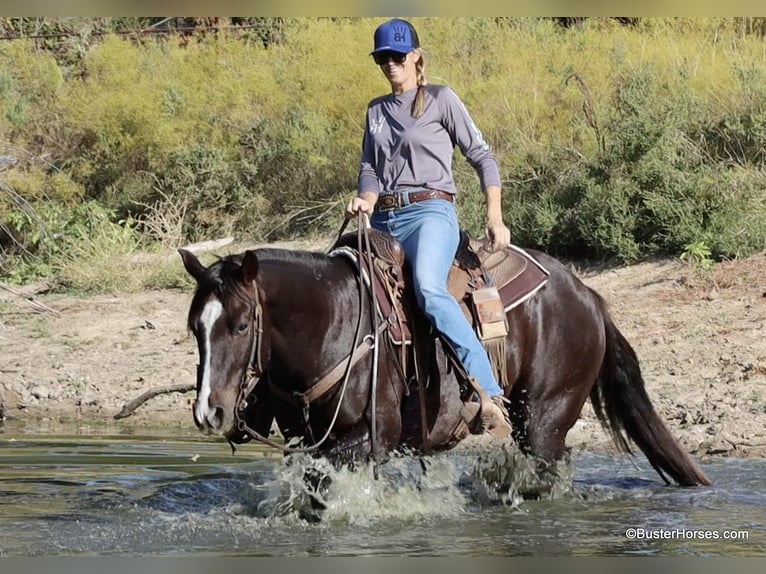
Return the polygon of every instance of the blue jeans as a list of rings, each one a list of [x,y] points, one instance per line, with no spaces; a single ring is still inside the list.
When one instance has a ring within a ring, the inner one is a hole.
[[[412,270],[414,288],[419,305],[436,330],[451,343],[467,372],[477,380],[490,396],[503,393],[496,381],[486,352],[473,328],[463,313],[457,301],[447,290],[447,279],[459,241],[459,226],[454,206],[448,201],[441,199],[430,199],[385,212],[375,211],[371,219],[372,228],[390,233],[400,241]]]

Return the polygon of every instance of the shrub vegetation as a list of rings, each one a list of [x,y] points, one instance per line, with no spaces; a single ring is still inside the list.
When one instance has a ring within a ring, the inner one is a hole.
[[[343,204],[354,192],[366,103],[388,87],[367,54],[378,18],[237,19],[248,26],[147,35],[123,33],[150,24],[140,19],[4,19],[0,32],[17,40],[0,42],[0,154],[17,162],[0,173],[0,270],[5,280],[19,282],[42,276],[57,276],[76,288],[97,289],[175,282],[155,268],[147,279],[106,281],[92,267],[112,265],[133,253],[228,235],[250,242],[332,234],[341,226]],[[746,256],[766,249],[766,47],[764,18],[639,19],[626,24],[610,19],[588,19],[567,28],[548,18],[415,18],[425,49],[429,82],[450,84],[465,102],[498,156],[504,183],[504,213],[516,243],[566,257],[630,262],[652,256],[675,256],[701,249],[713,260]],[[483,233],[483,203],[476,176],[456,151],[455,165],[461,220],[472,234]],[[77,36],[30,38],[40,31],[79,31]]]

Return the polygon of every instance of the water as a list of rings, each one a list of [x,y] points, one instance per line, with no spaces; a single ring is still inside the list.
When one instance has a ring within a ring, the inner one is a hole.
[[[582,452],[574,457],[569,480],[559,481],[543,500],[529,501],[517,495],[527,476],[515,455],[476,457],[463,451],[430,458],[425,473],[417,460],[400,458],[383,467],[380,479],[374,481],[371,470],[335,472],[319,461],[296,457],[289,464],[276,452],[249,444],[232,456],[226,444],[196,436],[193,431],[166,438],[152,432],[140,435],[109,433],[61,436],[18,433],[0,429],[0,556],[62,555],[157,556],[405,556],[717,555],[766,556],[766,460],[714,458],[703,462],[703,468],[714,481],[714,487],[686,489],[665,486],[643,459]],[[333,478],[322,498],[326,507],[318,523],[306,519],[314,516],[304,476],[308,468],[326,472]],[[637,527],[655,538],[627,539],[625,532]],[[728,531],[745,532],[747,539],[723,540]],[[486,483],[487,476],[501,485]]]

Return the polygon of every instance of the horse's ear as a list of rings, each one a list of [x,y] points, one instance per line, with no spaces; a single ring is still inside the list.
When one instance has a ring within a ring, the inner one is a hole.
[[[179,249],[178,251],[183,261],[183,263],[188,273],[198,281],[199,281],[205,271],[205,267],[201,263],[197,257],[190,251],[183,249]]]
[[[245,283],[250,283],[255,281],[258,270],[259,263],[258,261],[256,252],[251,250],[247,250],[244,255],[241,267],[242,276]]]

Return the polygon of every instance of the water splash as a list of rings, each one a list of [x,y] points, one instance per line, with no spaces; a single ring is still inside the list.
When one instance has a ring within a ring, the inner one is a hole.
[[[403,456],[394,457],[380,467],[377,480],[372,464],[358,465],[354,468],[334,468],[328,461],[307,456],[292,456],[275,473],[274,480],[255,488],[261,495],[249,509],[252,514],[266,518],[294,516],[304,520],[314,521],[320,518],[324,521],[363,525],[396,517],[401,520],[415,519],[432,516],[437,517],[457,516],[466,510],[467,497],[459,488],[460,469],[447,459],[433,459],[423,464],[419,459]]]
[[[548,464],[525,456],[514,444],[494,442],[426,457],[396,456],[379,467],[379,476],[376,480],[373,464],[336,468],[325,460],[303,455],[288,457],[282,467],[276,469],[273,480],[253,487],[255,497],[244,511],[251,516],[289,520],[340,522],[355,525],[365,525],[394,518],[398,520],[415,520],[425,518],[453,518],[485,506],[502,505],[517,508],[528,498],[551,500],[571,492],[572,476],[571,465],[564,463]]]
[[[456,455],[462,457],[466,466],[466,476],[475,492],[475,497],[481,506],[501,504],[517,508],[527,499],[546,500],[555,500],[572,493],[573,466],[566,460],[550,463],[525,455],[513,441],[484,439],[477,442],[465,442],[455,451]]]

